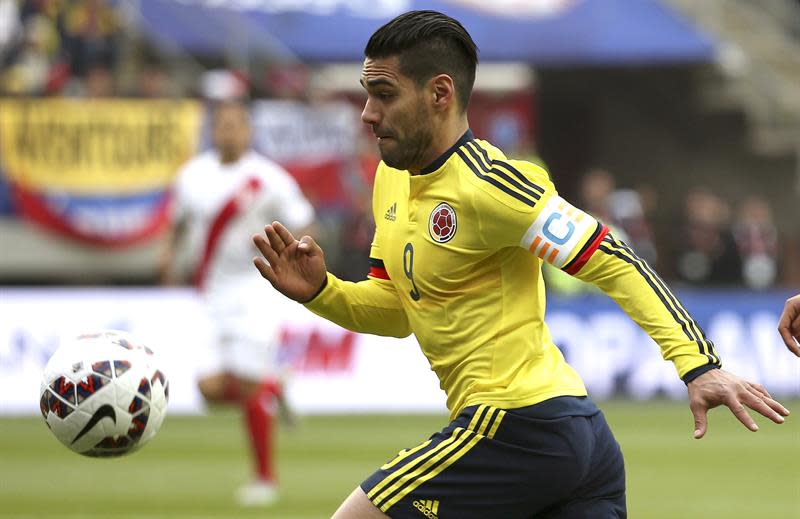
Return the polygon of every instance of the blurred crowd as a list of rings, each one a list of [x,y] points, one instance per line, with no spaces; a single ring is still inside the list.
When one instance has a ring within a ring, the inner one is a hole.
[[[685,200],[683,230],[679,234],[684,237],[685,243],[676,244],[676,273],[684,280],[692,284],[717,285],[743,284],[754,289],[763,289],[771,286],[776,282],[779,271],[779,244],[778,235],[769,201],[757,195],[751,195],[733,205],[707,188],[698,187],[688,193]]]
[[[263,77],[251,78],[248,71],[220,69],[221,61],[215,58],[192,56],[174,47],[164,48],[144,37],[135,25],[135,3],[118,0],[0,0],[0,96],[128,97],[149,98],[188,96],[216,99],[233,95],[244,96],[294,98],[308,96],[309,71],[300,63],[281,63],[275,67],[267,67]]]
[[[124,34],[122,17],[115,4],[102,0],[0,0],[0,91],[7,95],[65,95],[98,97],[116,95],[115,72],[120,63]]]
[[[642,258],[662,272],[688,285],[703,286],[744,286],[754,289],[764,289],[775,285],[779,280],[781,257],[780,242],[770,203],[766,198],[754,194],[737,201],[730,201],[706,187],[698,186],[685,193],[683,206],[668,212],[681,217],[671,217],[665,228],[664,236],[657,236],[655,223],[658,199],[655,188],[643,184],[635,189],[618,187],[613,175],[604,169],[593,169],[582,178],[579,197],[583,207],[604,222]]]

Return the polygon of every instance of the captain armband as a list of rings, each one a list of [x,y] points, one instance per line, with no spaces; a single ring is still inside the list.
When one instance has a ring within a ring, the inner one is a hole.
[[[557,195],[550,198],[543,209],[528,229],[520,242],[520,246],[543,260],[570,274],[576,274],[590,257],[608,232],[607,227],[600,223],[592,216],[573,206]]]

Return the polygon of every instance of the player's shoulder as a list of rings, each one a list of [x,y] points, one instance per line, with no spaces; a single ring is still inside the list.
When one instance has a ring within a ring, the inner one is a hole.
[[[212,149],[208,149],[198,153],[185,162],[182,168],[184,170],[195,170],[217,165],[219,161],[215,151]]]
[[[201,177],[207,175],[209,171],[218,168],[219,162],[216,153],[210,149],[200,152],[191,158],[181,166],[177,173],[178,180],[183,180],[187,181],[195,177]]]
[[[242,158],[246,170],[254,172],[263,178],[273,183],[284,183],[291,184],[295,182],[291,175],[284,167],[260,153],[254,150],[249,150]]]
[[[257,166],[259,170],[263,170],[269,174],[273,173],[282,174],[284,171],[282,167],[277,163],[256,150],[251,149],[245,152],[241,159],[243,164],[250,166]]]
[[[484,140],[474,139],[463,145],[458,153],[466,167],[461,169],[463,177],[477,194],[474,198],[476,204],[500,205],[521,212],[531,212],[541,205],[541,201],[547,199],[556,191],[547,169],[531,161],[509,158],[498,148]]]

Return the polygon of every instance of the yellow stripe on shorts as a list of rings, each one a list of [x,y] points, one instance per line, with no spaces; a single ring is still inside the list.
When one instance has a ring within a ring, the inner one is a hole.
[[[491,430],[493,423],[502,411],[496,408],[485,406],[481,406],[479,410],[487,409],[477,430],[467,430],[464,435],[414,470],[407,473],[384,491],[374,500],[375,504],[384,512],[423,483],[431,479],[446,469],[462,457],[483,438],[487,430]],[[479,421],[474,418],[470,425]],[[383,503],[379,504],[383,499]]]
[[[452,443],[457,440],[461,433],[466,430],[462,428],[455,428],[450,437],[440,443],[435,447],[418,458],[408,465],[399,469],[385,478],[369,491],[367,497],[374,501],[375,496],[384,488],[393,481],[401,477],[406,472],[410,470],[416,464],[413,462],[420,462],[432,456]]]
[[[386,470],[396,465],[409,456],[428,446],[431,442],[431,440],[427,440],[421,444],[411,449],[405,449],[399,452],[397,456],[392,460],[380,467],[382,470]]]
[[[497,416],[488,432],[487,437],[493,439],[495,434],[501,423],[506,413],[503,409],[498,411]]]
[[[453,430],[450,437],[443,441],[428,452],[423,454],[408,465],[399,469],[385,478],[374,487],[370,491],[367,495],[371,500],[387,485],[399,478],[419,463],[431,457],[457,440],[461,432],[466,430],[459,427]],[[467,430],[473,430],[482,412],[488,406],[484,405],[480,405],[473,416]],[[421,450],[425,445],[430,443],[430,440],[422,444],[417,450]],[[393,465],[402,460],[393,460]]]

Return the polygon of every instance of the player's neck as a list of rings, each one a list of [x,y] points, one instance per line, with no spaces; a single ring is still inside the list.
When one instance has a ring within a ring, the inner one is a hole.
[[[240,160],[245,153],[246,149],[241,151],[230,151],[228,152],[218,151],[219,160],[221,164],[226,165],[234,164]]]
[[[451,123],[442,125],[438,130],[434,131],[434,136],[433,141],[421,164],[417,167],[407,169],[411,175],[418,175],[447,151],[466,133],[469,127],[468,117],[464,116]]]

